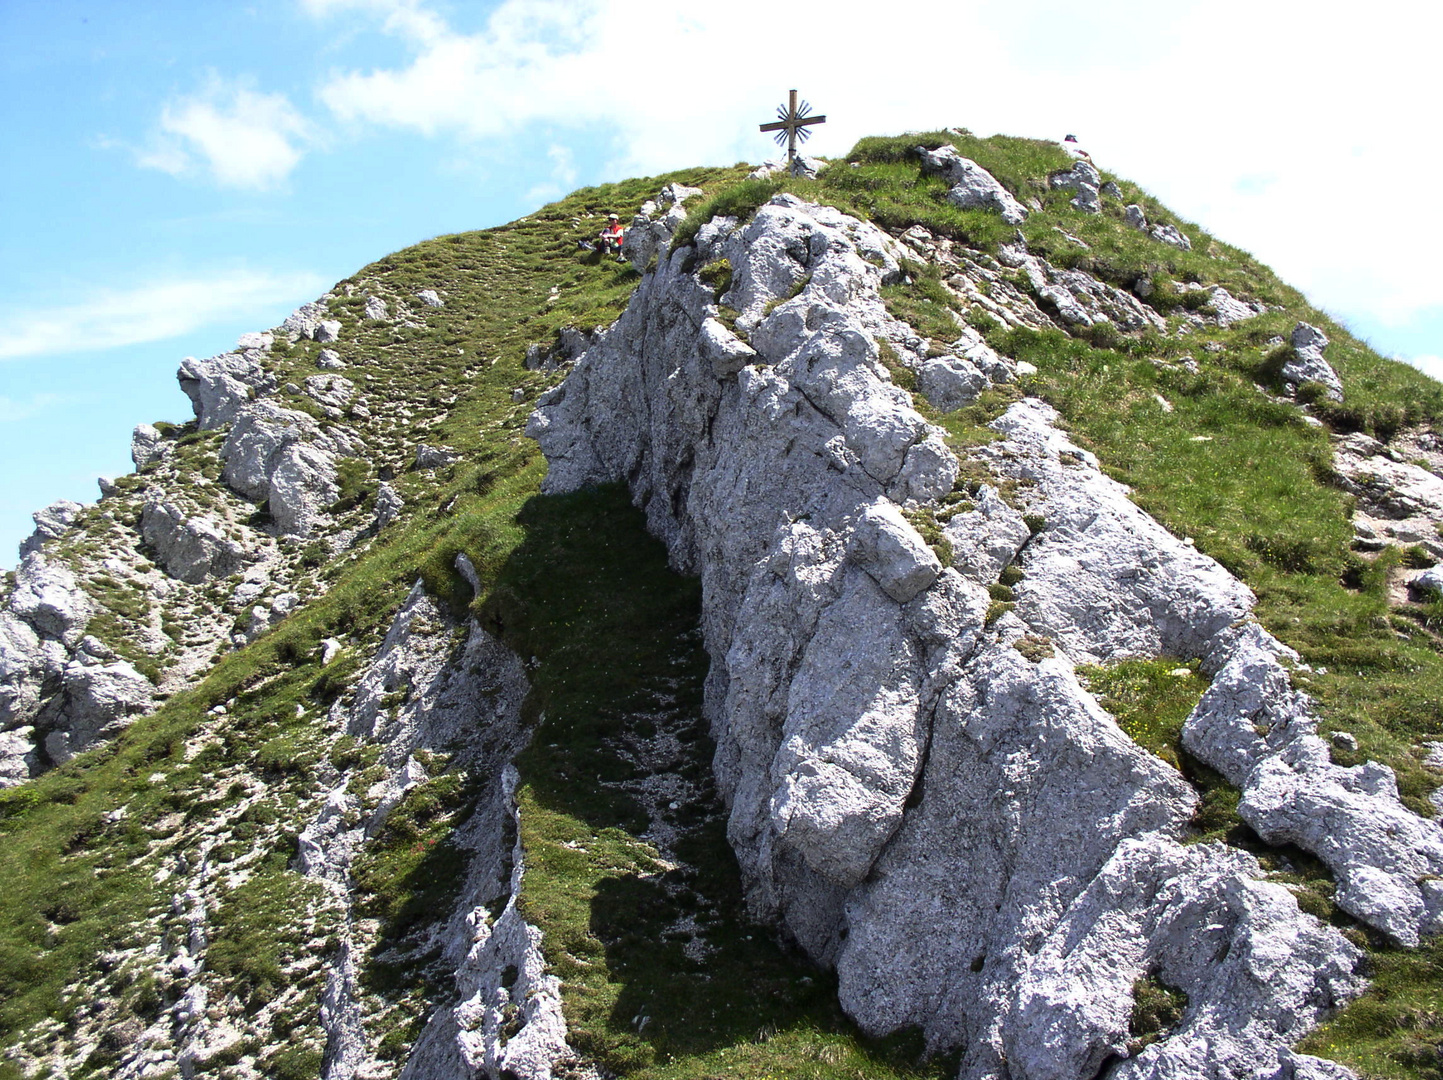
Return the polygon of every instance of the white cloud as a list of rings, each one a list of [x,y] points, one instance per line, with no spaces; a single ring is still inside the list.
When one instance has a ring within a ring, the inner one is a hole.
[[[165,104],[159,120],[159,133],[148,146],[136,151],[137,164],[179,176],[204,171],[222,186],[263,190],[273,188],[291,173],[314,138],[312,127],[282,94],[259,93],[243,82],[227,82],[213,75],[199,94]]]
[[[547,155],[552,164],[551,177],[546,181],[531,188],[526,195],[526,199],[540,202],[554,200],[563,196],[575,188],[578,174],[572,150],[564,145],[554,144],[547,150]]]
[[[50,393],[37,393],[22,402],[0,394],[0,423],[18,422],[43,412],[64,400],[61,395]]]
[[[369,17],[401,44],[407,55],[392,67],[333,72],[318,86],[318,98],[340,121],[473,140],[513,137],[536,127],[611,139],[613,176],[774,154],[757,127],[785,95],[775,57],[785,52],[788,80],[830,118],[809,145],[821,154],[843,154],[860,135],[961,124],[973,130],[1056,138],[1076,130],[1100,164],[1145,185],[1179,213],[1258,255],[1325,308],[1402,323],[1438,301],[1433,256],[1443,240],[1443,205],[1413,181],[1443,173],[1443,142],[1426,131],[1416,103],[1435,98],[1433,52],[1443,14],[1407,0],[1375,0],[1365,13],[1335,0],[1319,0],[1302,17],[1295,5],[1244,0],[1189,0],[1161,6],[1140,0],[1052,1],[1004,6],[977,0],[926,0],[890,6],[880,35],[847,18],[817,18],[815,7],[751,0],[677,9],[640,0],[503,0],[474,32],[458,31],[422,0],[301,0],[317,16]]]
[[[234,318],[266,307],[277,309],[320,292],[325,284],[316,274],[304,273],[281,275],[239,270],[200,279],[154,283],[121,291],[99,291],[81,300],[42,309],[0,311],[0,321],[8,330],[0,341],[0,360],[79,351],[96,351],[177,337],[222,318]]]

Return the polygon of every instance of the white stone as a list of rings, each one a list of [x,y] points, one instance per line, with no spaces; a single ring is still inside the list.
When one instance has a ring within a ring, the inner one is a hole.
[[[952,186],[947,195],[948,201],[962,209],[983,208],[996,210],[1008,224],[1018,225],[1027,217],[1027,211],[996,178],[975,162],[960,155],[954,146],[948,144],[933,150],[919,147],[918,152],[926,169],[941,174]]]
[[[1343,399],[1343,386],[1340,378],[1324,357],[1323,352],[1328,343],[1326,335],[1316,327],[1299,322],[1292,332],[1291,339],[1293,354],[1283,366],[1281,374],[1284,383],[1294,387],[1305,382],[1317,382],[1326,387],[1329,398],[1340,403]]]
[[[428,306],[434,308],[439,308],[444,306],[444,302],[434,289],[426,289],[415,292],[415,296]]]

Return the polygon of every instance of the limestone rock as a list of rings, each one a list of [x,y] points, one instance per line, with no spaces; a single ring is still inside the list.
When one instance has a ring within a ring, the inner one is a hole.
[[[366,299],[363,312],[365,318],[369,320],[385,320],[388,316],[388,308],[385,301],[375,296],[371,296]]]
[[[1102,183],[1100,175],[1088,159],[1077,158],[1069,170],[1054,172],[1049,177],[1049,187],[1054,190],[1068,190],[1074,192],[1074,198],[1070,201],[1073,208],[1089,213],[1101,213],[1100,188]]]
[[[1154,224],[1147,230],[1149,235],[1155,240],[1177,248],[1183,251],[1190,251],[1192,247],[1191,240],[1175,226],[1169,223]]]
[[[1328,343],[1326,335],[1317,328],[1305,323],[1299,323],[1291,333],[1291,343],[1294,355],[1283,365],[1281,376],[1284,383],[1294,388],[1305,382],[1315,382],[1323,384],[1327,389],[1327,397],[1338,402],[1343,401],[1343,386],[1340,378],[1324,357],[1323,352]]]
[[[925,360],[917,371],[918,389],[934,407],[943,412],[950,412],[973,401],[981,391],[991,385],[993,380],[964,356],[945,354]]]
[[[676,229],[687,216],[684,202],[702,193],[700,189],[674,183],[665,187],[659,194],[656,200],[645,203],[626,230],[623,240],[622,255],[639,271],[645,272],[654,256],[659,259],[665,255]]]
[[[63,671],[60,694],[44,719],[50,729],[44,740],[44,750],[52,763],[61,764],[80,751],[101,740],[112,738],[136,717],[150,711],[154,686],[129,663],[122,660],[100,661],[81,650]]]
[[[207,514],[188,514],[176,503],[157,498],[147,500],[140,514],[140,536],[155,552],[157,560],[170,575],[194,585],[213,577],[225,577],[237,571],[246,562],[246,548],[226,534],[226,524]]]
[[[336,350],[328,349],[321,350],[317,359],[317,367],[328,370],[339,370],[347,366]]]
[[[331,343],[339,340],[342,324],[337,320],[321,320],[316,326],[314,332],[314,340],[321,343]]]
[[[315,301],[303,305],[285,319],[280,328],[288,333],[307,338],[315,338],[316,331],[328,311],[324,301]]]
[[[786,158],[770,159],[755,167],[747,176],[747,180],[764,180],[779,176],[789,175],[811,179],[816,178],[828,163],[822,159],[800,155],[789,165]]]
[[[137,469],[142,470],[153,462],[161,458],[171,450],[170,445],[152,424],[143,423],[136,426],[133,432],[130,447],[130,456]]]
[[[1003,569],[1012,563],[1031,538],[1031,531],[1021,513],[1004,501],[993,486],[983,485],[973,500],[975,508],[952,517],[942,529],[953,551],[952,565],[971,580],[983,585],[995,583]]]
[[[1148,226],[1144,209],[1138,204],[1131,204],[1126,207],[1124,215],[1124,220],[1127,225],[1140,231],[1146,231]]]
[[[424,289],[415,293],[415,296],[423,302],[426,306],[434,308],[439,308],[444,306],[444,302],[434,289]]]
[[[700,345],[703,353],[710,362],[713,374],[720,378],[734,374],[757,358],[757,353],[716,319],[708,317],[703,323],[699,333]]]
[[[315,375],[304,378],[305,393],[322,405],[337,409],[344,409],[355,393],[355,384],[350,380],[340,375]]]
[[[960,155],[954,146],[948,144],[933,150],[918,147],[924,168],[941,174],[952,186],[948,193],[948,201],[962,209],[983,208],[996,210],[1008,224],[1018,225],[1026,218],[1028,212],[990,173],[975,162]]]
[[[266,502],[279,533],[308,535],[326,507],[337,498],[336,459],[350,447],[338,437],[322,435],[314,418],[264,401],[247,408],[233,424],[219,453],[224,465],[221,478],[236,491],[250,499]]]
[[[181,388],[191,400],[201,430],[211,430],[233,421],[241,410],[257,397],[263,396],[276,388],[277,381],[259,362],[243,354],[229,353],[201,360],[189,357],[182,361],[177,376]]]
[[[1128,499],[1126,488],[1101,473],[1093,456],[1075,445],[1056,427],[1057,415],[1049,406],[1030,398],[1011,407],[994,425],[1008,437],[982,450],[998,472],[1026,482],[1019,494],[1026,508],[1044,519],[1043,528],[1028,545],[1022,561],[1025,578],[1015,587],[1019,614],[1035,630],[1062,643],[1074,659],[1098,662],[1159,655],[1205,656],[1218,633],[1247,614],[1253,602],[1252,593],[1216,563],[1166,531]]]
[[[1244,791],[1238,812],[1268,843],[1295,843],[1327,862],[1339,884],[1337,903],[1345,910],[1408,945],[1416,944],[1422,934],[1443,931],[1443,831],[1436,822],[1420,818],[1401,804],[1392,771],[1372,761],[1349,769],[1332,764],[1327,744],[1317,735],[1307,696],[1293,689],[1284,662],[1297,663],[1296,656],[1254,623],[1223,636],[1208,662],[1218,668],[1211,685],[1183,727],[1184,746]]]
[[[373,522],[375,528],[379,530],[398,518],[404,506],[404,501],[389,483],[383,482],[378,486],[375,502],[375,514]]]
[[[49,560],[42,552],[33,552],[24,558],[15,572],[15,587],[8,604],[11,611],[27,623],[40,635],[72,645],[77,642],[94,612],[94,603],[81,588],[74,574],[63,564]]]
[[[934,582],[942,569],[940,561],[892,502],[879,500],[864,509],[857,523],[853,538],[852,556],[874,579],[890,597],[899,603],[906,603]]]
[[[240,335],[237,342],[237,348],[242,351],[253,350],[264,352],[270,349],[274,341],[274,336],[267,332],[248,332]]]
[[[436,447],[425,444],[419,444],[416,449],[415,458],[415,465],[417,469],[428,470],[447,467],[459,461],[460,455],[448,449]]]
[[[1209,302],[1215,313],[1215,317],[1219,326],[1226,328],[1237,322],[1253,317],[1264,312],[1266,308],[1261,304],[1245,302],[1234,297],[1223,286],[1216,286],[1211,289]]]
[[[22,542],[19,547],[19,553],[22,559],[33,551],[39,551],[46,541],[57,538],[70,528],[77,518],[86,508],[85,504],[69,500],[62,499],[33,514],[32,518],[35,524],[35,529],[31,536]]]

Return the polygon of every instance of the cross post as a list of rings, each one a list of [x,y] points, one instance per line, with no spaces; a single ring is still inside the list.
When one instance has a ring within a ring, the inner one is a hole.
[[[803,100],[799,107],[797,90],[793,89],[789,93],[788,105],[784,110],[780,105],[777,109],[778,121],[771,123],[760,125],[760,132],[776,132],[775,138],[780,146],[785,133],[789,167],[795,167],[797,142],[804,141],[812,134],[806,127],[826,122],[826,115],[809,116],[810,105]]]

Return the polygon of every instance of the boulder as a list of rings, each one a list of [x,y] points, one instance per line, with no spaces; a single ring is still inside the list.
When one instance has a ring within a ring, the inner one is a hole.
[[[1191,240],[1175,226],[1169,223],[1153,224],[1148,230],[1148,235],[1159,242],[1164,243],[1184,251],[1190,251],[1192,247]]]
[[[189,357],[182,361],[177,376],[181,388],[191,400],[194,413],[202,430],[211,430],[233,421],[242,408],[275,389],[278,381],[257,362],[244,354],[228,353],[202,360]]]
[[[141,470],[168,454],[173,449],[156,427],[146,422],[136,426],[133,432],[130,445],[130,456],[137,469]]]
[[[369,320],[385,320],[388,316],[388,307],[385,301],[375,296],[371,296],[366,299],[363,311],[364,317]]]
[[[1078,158],[1074,162],[1070,170],[1053,172],[1049,177],[1049,187],[1054,190],[1066,190],[1074,192],[1074,198],[1070,201],[1073,208],[1089,213],[1101,213],[1100,188],[1102,183],[1100,175],[1088,159]]]
[[[1148,226],[1147,220],[1143,208],[1137,204],[1129,204],[1124,213],[1124,220],[1127,225],[1140,231],[1146,231]]]
[[[274,336],[268,332],[248,332],[240,335],[237,342],[237,348],[243,352],[247,350],[268,351],[273,344]]]
[[[431,289],[417,291],[414,295],[424,303],[427,307],[438,308],[444,306],[444,302],[435,290]]]
[[[146,500],[140,516],[140,535],[153,551],[158,561],[168,574],[190,584],[198,584],[212,577],[226,577],[240,569],[246,560],[246,547],[227,535],[227,523],[208,514],[188,514],[177,503],[159,498]]]
[[[38,551],[49,540],[57,538],[73,525],[78,516],[87,508],[84,504],[70,500],[61,499],[51,504],[47,507],[31,514],[36,527],[32,535],[19,545],[19,552],[21,559],[33,551]]]
[[[325,374],[306,377],[304,381],[305,393],[322,405],[337,409],[344,409],[355,393],[355,384],[350,380],[340,375]]]
[[[924,169],[941,174],[952,186],[947,195],[948,201],[962,209],[983,208],[997,211],[1008,224],[1020,224],[1027,215],[1027,211],[996,178],[975,162],[960,155],[954,146],[949,144],[934,150],[918,147]]]
[[[322,320],[316,326],[313,336],[316,341],[322,343],[330,343],[338,341],[341,333],[342,325],[339,320]]]
[[[337,438],[322,435],[314,418],[264,401],[245,410],[233,424],[220,451],[223,481],[243,496],[258,501],[268,501],[271,516],[280,534],[307,535],[337,495],[336,468],[338,453],[348,452],[350,446]]]
[[[896,505],[886,500],[878,500],[867,507],[861,514],[852,537],[851,555],[858,564],[870,574],[887,594],[899,603],[906,603],[934,582],[942,569],[941,563],[912,525],[908,523]]]
[[[1340,378],[1324,357],[1323,352],[1329,341],[1322,331],[1312,325],[1299,322],[1292,332],[1291,339],[1293,354],[1283,366],[1281,376],[1284,383],[1292,389],[1306,382],[1315,382],[1324,385],[1329,399],[1339,402],[1343,401],[1343,386]]]
[[[404,501],[389,483],[383,482],[378,486],[375,502],[374,527],[379,530],[398,518],[404,506]]]
[[[322,301],[314,301],[303,305],[285,319],[280,328],[288,333],[307,338],[315,338],[316,331],[327,312],[326,304]]]
[[[75,754],[101,740],[112,738],[137,717],[150,711],[154,686],[128,662],[121,660],[101,661],[81,650],[63,672],[60,694],[47,710],[53,712],[43,746],[52,764],[62,764]]]
[[[422,443],[417,446],[415,454],[415,468],[423,470],[429,470],[447,467],[456,463],[461,460],[461,455],[451,450]]]
[[[321,350],[317,359],[317,367],[328,370],[338,370],[347,367],[337,351],[330,349]]]

